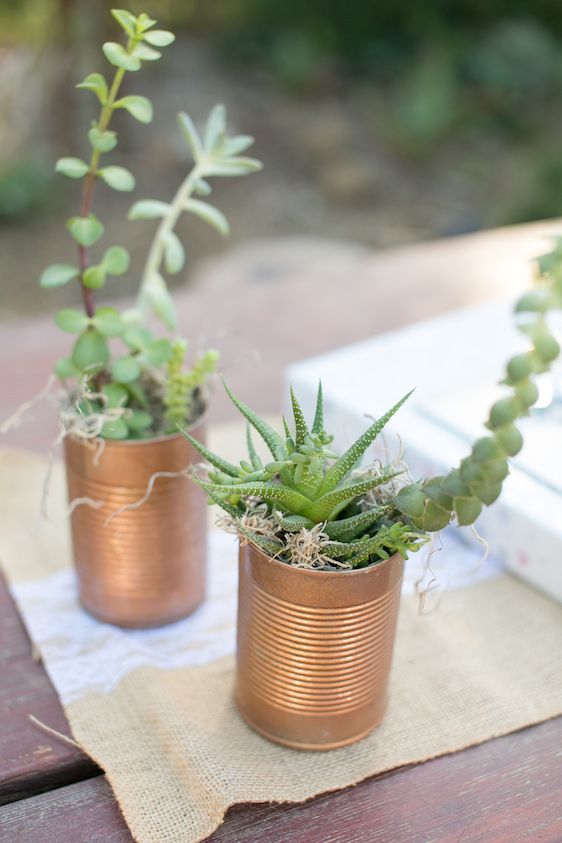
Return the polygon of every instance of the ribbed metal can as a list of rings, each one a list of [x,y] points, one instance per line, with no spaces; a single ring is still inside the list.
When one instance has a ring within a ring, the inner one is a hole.
[[[372,566],[355,571],[328,572],[299,569],[270,558],[252,545],[247,544],[240,547],[239,595],[235,700],[241,716],[255,730],[272,741],[297,749],[328,750],[358,741],[380,724],[384,716],[404,567],[404,560],[398,555]]]
[[[139,628],[163,625],[187,616],[202,602],[205,592],[207,507],[203,493],[186,475],[190,462],[198,462],[199,456],[185,438],[179,434],[147,440],[129,441],[106,440],[101,448],[99,440],[90,442],[67,436],[64,443],[68,496],[71,507],[71,530],[74,559],[78,580],[80,601],[85,609],[99,619],[118,626]],[[203,426],[199,425],[192,432],[199,440],[203,440]],[[147,496],[152,477],[159,472],[177,476],[156,476]],[[146,497],[141,505],[134,505]]]

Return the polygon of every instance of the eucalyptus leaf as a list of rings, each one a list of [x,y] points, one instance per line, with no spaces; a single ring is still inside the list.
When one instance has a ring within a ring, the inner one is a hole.
[[[141,219],[154,219],[164,217],[170,209],[170,205],[164,202],[157,200],[141,200],[134,203],[128,213],[128,219],[132,220]]]
[[[194,214],[204,221],[208,223],[224,236],[228,236],[230,231],[229,223],[223,212],[208,203],[194,199],[188,199],[185,205],[186,210]]]
[[[111,367],[111,372],[114,379],[121,383],[127,384],[137,380],[140,376],[142,371],[141,366],[137,359],[131,356],[125,356],[114,361]]]
[[[127,272],[130,262],[130,257],[128,251],[124,248],[120,246],[112,246],[105,252],[102,263],[105,269],[110,275],[119,276]]]
[[[80,371],[94,374],[103,369],[108,362],[110,357],[109,350],[105,339],[101,333],[89,326],[78,338],[74,347],[72,355],[72,362]]]
[[[70,157],[66,157],[58,160],[55,166],[55,171],[63,174],[70,178],[81,178],[87,174],[89,170],[89,165],[84,161],[78,158]]]
[[[196,163],[202,159],[204,152],[201,140],[192,120],[188,114],[181,111],[178,115],[178,123],[192,157]]]
[[[106,279],[106,271],[103,265],[93,265],[85,270],[82,277],[83,284],[90,289],[101,289],[105,285]]]
[[[87,217],[74,217],[68,220],[67,227],[73,238],[78,244],[87,247],[93,245],[103,235],[104,227],[102,223],[92,214]]]
[[[128,71],[138,71],[141,67],[141,62],[139,58],[128,54],[123,46],[115,42],[107,42],[103,44],[102,50],[109,63],[117,67],[122,68]]]
[[[104,77],[99,73],[91,73],[80,83],[76,87],[80,89],[90,90],[94,92],[103,106],[107,100],[108,92],[108,86]]]
[[[177,274],[184,266],[186,257],[184,248],[179,238],[173,231],[168,231],[165,235],[163,242],[164,256],[164,263],[166,271],[170,274]]]
[[[117,144],[117,136],[114,131],[106,130],[101,132],[97,126],[92,126],[88,133],[88,138],[92,147],[99,152],[108,152],[114,149]]]
[[[119,336],[123,333],[124,327],[121,316],[115,308],[109,307],[104,307],[97,310],[92,320],[92,324],[102,334],[107,337]]]
[[[115,101],[114,108],[122,108],[128,111],[134,118],[140,122],[147,124],[151,122],[153,118],[153,107],[151,101],[146,97],[138,95],[130,95]]]
[[[151,45],[158,47],[165,47],[171,44],[175,41],[175,36],[172,32],[164,30],[154,30],[144,35],[144,40]]]
[[[62,330],[68,333],[75,334],[82,332],[88,325],[89,321],[87,316],[83,313],[75,309],[63,309],[56,315],[55,320],[56,325]]]
[[[68,283],[79,275],[79,271],[77,267],[65,264],[54,264],[47,268],[42,274],[40,278],[40,286],[44,288],[54,288],[62,286]]]
[[[124,167],[116,166],[109,166],[98,170],[98,174],[108,186],[118,191],[125,192],[132,191],[135,186],[135,179],[131,172]]]

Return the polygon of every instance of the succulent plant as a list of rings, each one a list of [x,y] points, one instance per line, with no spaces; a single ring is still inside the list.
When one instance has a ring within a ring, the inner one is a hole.
[[[540,288],[522,296],[515,307],[522,331],[529,339],[532,347],[508,361],[504,383],[510,393],[493,404],[486,424],[491,434],[478,440],[460,466],[444,476],[412,483],[403,465],[357,467],[359,462],[383,428],[409,397],[409,393],[370,426],[344,454],[338,455],[330,448],[333,438],[325,432],[322,389],[319,385],[314,421],[309,428],[296,396],[291,389],[294,431],[285,422],[282,436],[226,388],[231,399],[248,422],[248,458],[236,466],[213,453],[186,432],[186,436],[208,464],[207,477],[194,476],[207,495],[226,512],[229,523],[241,537],[252,542],[271,555],[295,565],[322,568],[360,568],[386,558],[397,552],[406,557],[433,534],[454,521],[461,526],[474,523],[484,506],[492,504],[501,493],[503,482],[509,472],[508,459],[518,453],[524,441],[514,421],[527,414],[539,395],[533,377],[547,371],[561,349],[546,323],[548,311],[562,308],[562,238],[558,239],[553,250],[537,260]],[[253,447],[250,426],[262,437],[273,460],[264,464]]]
[[[67,221],[67,228],[79,251],[77,264],[54,264],[43,272],[40,282],[44,288],[57,288],[76,281],[82,293],[83,311],[67,307],[58,313],[55,320],[60,329],[76,336],[70,356],[57,362],[55,371],[66,389],[66,406],[63,418],[69,418],[75,431],[77,418],[89,418],[83,434],[116,439],[143,438],[175,430],[177,425],[194,421],[190,413],[201,409],[200,393],[208,377],[216,370],[218,355],[213,349],[200,353],[191,369],[183,370],[186,346],[173,335],[177,328],[174,304],[163,274],[176,274],[184,268],[186,252],[174,228],[184,210],[201,218],[226,236],[230,229],[222,211],[196,197],[210,194],[209,177],[238,176],[261,170],[261,162],[241,155],[254,141],[249,135],[227,138],[225,106],[215,105],[206,122],[203,138],[199,136],[190,117],[182,111],[178,116],[179,126],[193,163],[171,202],[147,199],[135,202],[129,212],[129,219],[156,219],[160,221],[148,251],[136,308],[121,312],[112,307],[97,307],[95,297],[110,277],[127,273],[130,256],[121,245],[111,245],[93,262],[89,253],[105,233],[103,224],[92,212],[95,188],[99,181],[116,191],[133,191],[135,176],[122,166],[101,166],[101,158],[117,147],[117,133],[109,128],[115,110],[126,110],[137,122],[150,123],[153,117],[153,105],[144,95],[118,95],[125,73],[139,71],[144,63],[160,59],[160,50],[176,40],[171,32],[154,29],[156,22],[144,13],[137,16],[118,8],[111,13],[124,32],[124,43],[108,42],[102,46],[106,60],[116,69],[111,82],[100,73],[91,73],[76,87],[93,92],[100,104],[100,113],[89,129],[90,161],[69,157],[58,160],[55,170],[71,179],[84,179],[80,213]],[[172,336],[157,337],[146,323],[152,313],[161,320]],[[112,342],[115,338],[123,344],[119,353]]]

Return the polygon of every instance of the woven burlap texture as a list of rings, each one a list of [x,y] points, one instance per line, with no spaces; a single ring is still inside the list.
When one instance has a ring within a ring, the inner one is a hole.
[[[75,740],[104,768],[134,838],[141,843],[191,843],[205,839],[220,823],[228,806],[241,802],[302,801],[315,795],[348,786],[376,773],[464,748],[562,713],[562,609],[508,576],[471,588],[446,593],[437,610],[422,616],[415,598],[404,598],[400,616],[391,688],[391,703],[383,725],[360,744],[327,753],[301,753],[275,746],[256,735],[240,721],[232,704],[233,662],[229,657],[204,667],[165,670],[143,667],[128,674],[112,693],[90,695],[65,707]],[[13,539],[14,556],[7,549],[5,524],[1,559],[11,580],[38,578],[68,562],[54,557],[61,553],[60,531],[52,530]],[[4,459],[0,492],[15,525],[29,523],[33,502],[29,484],[37,486],[41,462],[31,456],[17,455]],[[15,517],[24,507],[27,519]]]

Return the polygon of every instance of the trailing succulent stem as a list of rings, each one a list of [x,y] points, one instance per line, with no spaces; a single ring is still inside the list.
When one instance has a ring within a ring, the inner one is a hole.
[[[436,477],[404,487],[396,497],[397,508],[420,530],[431,532],[439,530],[455,518],[459,525],[470,525],[477,519],[483,507],[492,504],[500,495],[503,483],[509,472],[508,459],[518,454],[523,445],[523,437],[514,422],[528,415],[539,394],[535,380],[536,376],[547,372],[560,352],[560,346],[548,327],[547,316],[549,312],[562,309],[562,238],[557,238],[554,249],[537,260],[538,288],[520,297],[515,307],[520,329],[530,342],[529,349],[513,357],[507,364],[505,378],[502,382],[507,388],[507,394],[492,405],[486,426],[491,433],[475,442],[469,455],[461,461],[460,466],[444,477]]]

